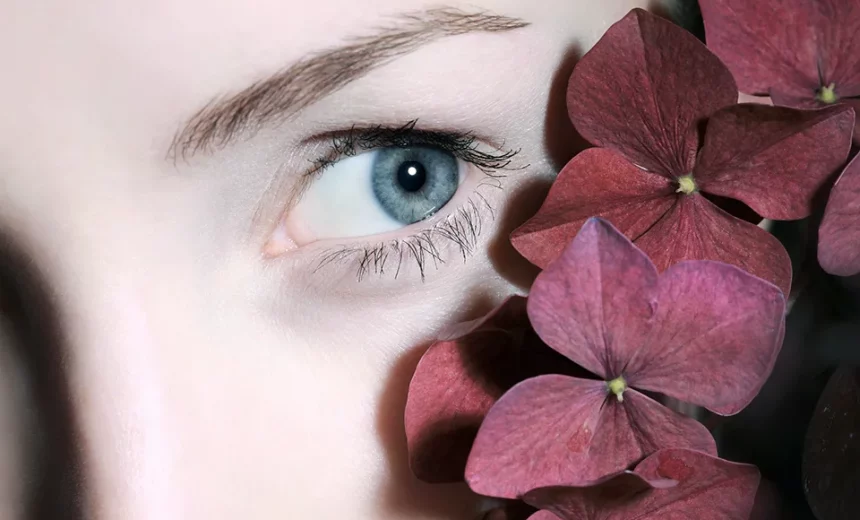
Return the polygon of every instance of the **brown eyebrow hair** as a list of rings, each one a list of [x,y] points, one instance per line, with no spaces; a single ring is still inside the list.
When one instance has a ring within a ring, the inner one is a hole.
[[[474,32],[504,32],[528,26],[526,21],[485,11],[467,12],[455,8],[443,7],[428,10],[397,14],[391,24],[380,29],[376,35],[355,38],[342,47],[326,50],[302,59],[268,78],[257,82],[235,94],[213,100],[196,113],[174,137],[167,156],[174,158],[185,158],[198,152],[224,147],[239,134],[256,132],[265,124],[283,120],[377,68],[440,38]]]

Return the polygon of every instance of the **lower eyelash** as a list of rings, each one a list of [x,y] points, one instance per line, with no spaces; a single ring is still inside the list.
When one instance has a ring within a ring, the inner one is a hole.
[[[495,219],[495,212],[485,197],[476,191],[465,204],[443,220],[429,228],[409,237],[382,242],[373,245],[347,246],[323,251],[319,257],[314,273],[333,264],[355,264],[356,275],[359,282],[371,275],[381,276],[393,272],[395,280],[400,275],[405,262],[416,262],[422,283],[430,267],[437,269],[446,262],[444,253],[448,247],[454,247],[465,262],[476,250],[483,227],[485,218]]]

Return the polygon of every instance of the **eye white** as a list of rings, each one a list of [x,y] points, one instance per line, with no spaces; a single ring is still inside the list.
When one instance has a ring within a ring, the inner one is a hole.
[[[328,167],[319,178],[315,179],[289,217],[289,233],[299,244],[329,238],[354,237],[389,232],[400,228],[404,225],[392,218],[379,203],[374,194],[372,184],[373,166],[377,151],[371,151],[343,159]]]

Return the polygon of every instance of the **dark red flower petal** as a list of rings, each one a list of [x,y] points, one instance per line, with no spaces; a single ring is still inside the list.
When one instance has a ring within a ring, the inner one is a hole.
[[[730,72],[709,50],[690,33],[668,21],[639,9],[635,9],[609,29],[595,46],[583,56],[571,75],[567,95],[568,110],[573,124],[583,137],[597,145],[617,150],[632,162],[650,171],[673,177],[689,173],[692,169],[699,143],[698,125],[710,114],[723,107],[736,103],[738,96],[737,88]]]
[[[554,518],[583,520],[608,518],[617,513],[618,504],[636,500],[656,489],[668,489],[678,485],[677,481],[662,478],[652,482],[633,471],[624,471],[611,475],[587,487],[568,487],[556,486],[539,488],[526,493],[523,498],[529,503],[539,505]]]
[[[758,0],[700,0],[708,47],[731,69],[741,91],[750,94],[768,94],[772,88],[799,97],[813,98],[820,85],[818,68],[820,55],[815,44],[817,37],[816,19],[821,16],[813,1]]]
[[[559,256],[575,236],[588,218],[599,217],[607,219],[628,237],[637,237],[646,231],[671,208],[675,200],[675,188],[669,180],[660,176],[642,171],[617,154],[607,149],[591,148],[580,153],[562,169],[538,213],[514,232],[511,237],[512,244],[523,256],[536,265],[544,269]]]
[[[857,36],[860,32],[860,3],[854,0],[818,0],[812,3],[819,11],[819,15],[814,19],[818,33],[817,48],[818,46],[820,75],[825,85],[834,83],[838,94],[843,97],[860,95],[860,40]]]
[[[774,106],[781,106],[809,110],[819,109],[827,105],[810,96],[809,91],[805,89],[800,92],[782,92],[773,88],[770,93],[770,98]]]
[[[540,342],[528,323],[524,298],[514,295],[484,318],[463,324],[448,331],[446,336],[459,335],[451,340],[434,343],[421,359],[410,384],[405,413],[405,425],[410,462],[413,473],[420,479],[429,482],[451,482],[463,480],[466,461],[479,427],[488,410],[503,393],[523,380],[546,373],[577,374],[577,366]]]
[[[847,366],[839,369],[832,376],[821,396],[807,434],[803,464],[804,486],[809,504],[819,519],[856,519],[860,506],[860,368]]]
[[[818,109],[830,106],[845,106],[853,108],[855,112],[855,119],[853,135],[853,141],[854,145],[860,145],[860,117],[856,117],[860,110],[860,98],[844,98],[840,99],[837,105],[828,105],[821,102],[814,98],[805,97],[801,97],[776,91],[771,91],[771,99],[775,105],[795,108],[800,109]]]
[[[676,413],[634,390],[626,390],[623,404],[609,394],[605,382],[550,375],[531,379],[517,385],[502,397],[490,411],[480,429],[466,468],[466,479],[472,490],[480,494],[505,498],[516,498],[534,488],[555,485],[585,485],[593,483],[610,474],[622,471],[645,456],[667,446],[679,446],[716,453],[715,444],[709,432],[700,423]]]
[[[639,464],[633,472],[640,480],[633,483],[630,471],[591,487],[551,487],[533,490],[524,496],[525,501],[555,514],[562,520],[661,520],[673,518],[694,518],[698,520],[748,520],[752,509],[759,480],[759,471],[753,466],[733,463],[698,452],[680,449],[666,449],[653,454]],[[671,479],[677,482],[675,486],[651,487],[641,484],[656,479]]]
[[[518,295],[512,295],[487,314],[477,319],[458,323],[450,326],[441,333],[438,338],[441,341],[455,340],[464,337],[473,332],[499,329],[510,332],[510,331],[531,328],[526,309],[526,298]]]
[[[860,156],[857,157],[846,168],[832,189],[819,232],[819,242],[818,259],[823,269],[833,275],[848,276],[860,273]]]
[[[733,266],[715,262],[681,262],[666,270],[660,278],[652,330],[637,345],[641,346],[625,369],[626,382],[635,388],[656,391],[689,403],[697,404],[724,415],[735,414],[744,408],[760,390],[771,372],[782,344],[784,329],[785,298],[778,288]]]
[[[844,165],[850,150],[855,119],[853,109],[843,104],[819,110],[803,111],[757,104],[735,105],[719,111],[709,119],[704,144],[694,171],[694,179],[702,191],[740,200],[764,217],[779,220],[792,220],[806,217],[811,213],[813,198],[831,175]]]
[[[626,238],[606,222],[598,219],[590,219],[560,257],[539,274],[531,288],[527,305],[529,317],[536,332],[549,346],[588,370],[606,380],[617,378],[636,351],[653,315],[658,275],[652,262]]]
[[[854,109],[855,115],[855,124],[853,136],[853,141],[855,145],[860,146],[860,116],[857,115],[860,114],[860,97],[856,97],[849,99],[842,99],[840,102]]]
[[[679,197],[672,210],[634,243],[648,255],[660,271],[682,260],[714,260],[734,265],[754,275],[777,285],[785,294],[789,294],[792,274],[791,261],[785,249],[775,237],[759,227],[731,216],[697,193],[689,196]]]

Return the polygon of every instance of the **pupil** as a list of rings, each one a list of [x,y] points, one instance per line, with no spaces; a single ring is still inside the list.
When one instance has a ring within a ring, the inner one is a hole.
[[[400,186],[407,192],[414,192],[419,191],[425,185],[427,178],[427,173],[425,167],[420,163],[416,161],[408,161],[401,164],[398,170],[397,179]]]

